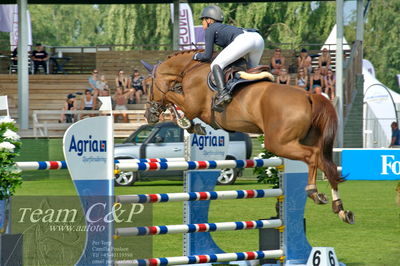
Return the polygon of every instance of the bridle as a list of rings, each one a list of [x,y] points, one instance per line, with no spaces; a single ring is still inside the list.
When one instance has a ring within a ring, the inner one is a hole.
[[[168,92],[176,92],[177,84],[179,84],[185,75],[200,65],[201,65],[201,62],[199,62],[193,66],[189,68],[187,67],[194,61],[190,60],[184,67],[182,72],[178,74],[166,73],[162,73],[165,75],[172,75],[177,77],[179,78],[173,81],[173,82],[166,91],[163,91],[157,83],[156,77],[156,73],[157,69],[160,65],[162,62],[159,63],[155,65],[152,71],[151,76],[152,80],[150,90],[150,95],[148,104],[150,105],[149,111],[153,113],[160,113],[164,112],[167,108],[165,103],[166,101],[166,96]],[[154,88],[156,89],[163,95],[160,101],[154,101]]]

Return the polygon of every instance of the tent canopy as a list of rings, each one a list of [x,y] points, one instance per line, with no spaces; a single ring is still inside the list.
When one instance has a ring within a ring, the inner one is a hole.
[[[336,51],[337,30],[337,25],[335,24],[330,33],[324,44],[321,48],[321,50],[325,48],[331,51]],[[349,46],[347,41],[343,35],[343,50],[351,50],[351,47]]]

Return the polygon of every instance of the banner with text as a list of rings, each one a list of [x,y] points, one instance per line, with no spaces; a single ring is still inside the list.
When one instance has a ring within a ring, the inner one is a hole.
[[[196,43],[192,12],[190,6],[186,3],[181,3],[179,9],[179,44],[180,50],[186,50],[195,49],[195,47],[190,44],[195,43]],[[173,21],[174,15],[174,5],[172,4],[170,5],[171,9],[171,14],[172,22],[175,22]]]
[[[342,175],[348,180],[400,180],[400,149],[373,149],[369,150],[363,149],[358,150],[342,150]]]

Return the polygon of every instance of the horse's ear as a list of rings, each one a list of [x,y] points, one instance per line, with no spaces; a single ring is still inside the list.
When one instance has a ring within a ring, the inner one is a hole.
[[[143,60],[140,60],[140,61],[143,65],[149,72],[150,73],[152,73],[154,68],[154,66],[148,63]]]

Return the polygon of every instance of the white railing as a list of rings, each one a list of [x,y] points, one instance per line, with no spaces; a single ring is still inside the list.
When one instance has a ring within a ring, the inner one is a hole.
[[[32,112],[33,129],[33,133],[34,137],[49,137],[49,131],[65,131],[72,123],[59,123],[58,121],[62,115],[71,114],[75,116],[74,122],[90,116],[109,115],[110,113],[109,111],[89,110],[91,111],[75,110],[77,111],[49,110],[36,110]],[[133,119],[131,118],[129,119],[129,123],[114,123],[114,131],[123,130],[130,130],[141,125],[146,123],[144,116],[144,110],[113,110],[112,113],[116,115],[117,114],[137,115]]]

